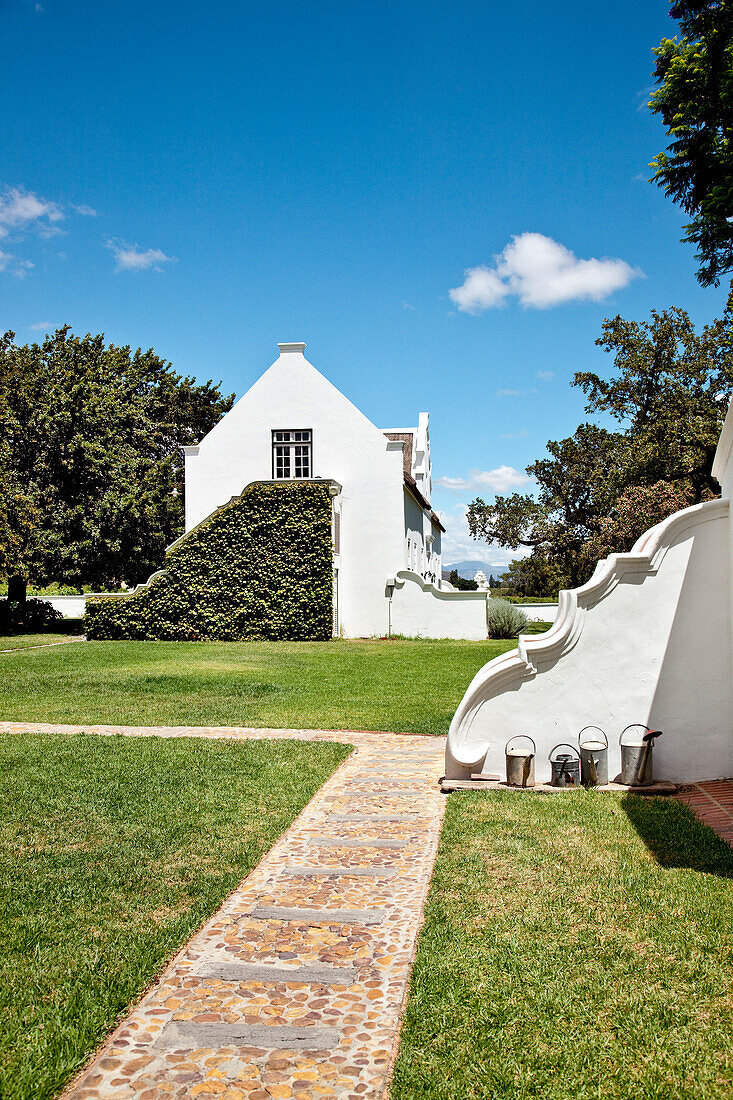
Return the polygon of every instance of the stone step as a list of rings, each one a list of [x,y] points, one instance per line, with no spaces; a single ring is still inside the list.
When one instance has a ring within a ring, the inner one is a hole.
[[[397,840],[374,838],[334,837],[318,836],[308,838],[308,843],[315,846],[330,847],[370,848],[385,849],[405,849],[411,842],[405,839]]]
[[[417,818],[420,810],[389,814],[343,813],[329,813],[327,820],[337,822],[403,822],[418,823]]]
[[[254,907],[249,915],[255,919],[276,919],[288,922],[316,923],[379,924],[387,914],[387,909],[313,909],[296,907],[276,906],[263,906],[259,905]]]
[[[288,967],[267,964],[205,959],[200,962],[195,974],[203,979],[213,979],[231,982],[240,982],[255,981],[269,983],[284,983],[291,982],[351,986],[358,980],[361,971],[354,967],[341,967],[323,964]]]
[[[366,799],[391,798],[424,798],[424,791],[416,789],[405,791],[358,791],[350,787],[338,796],[339,799],[347,799],[351,800]]]
[[[360,877],[381,877],[388,878],[393,877],[398,873],[394,867],[332,866],[319,867],[315,866],[306,866],[286,865],[282,870],[281,874],[294,877],[335,877],[339,876]]]
[[[267,1025],[249,1025],[238,1023],[209,1023],[189,1021],[172,1021],[164,1027],[155,1042],[155,1046],[170,1049],[191,1049],[208,1048],[216,1050],[226,1047],[257,1047],[269,1049],[317,1050],[331,1050],[340,1043],[341,1032],[335,1027]]]

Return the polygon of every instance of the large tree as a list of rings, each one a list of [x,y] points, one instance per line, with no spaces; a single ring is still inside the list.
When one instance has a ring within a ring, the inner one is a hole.
[[[66,325],[40,344],[18,345],[9,331],[0,341],[0,486],[9,489],[0,511],[0,570],[21,575],[35,583],[61,582],[99,586],[138,582],[162,564],[166,545],[182,532],[182,460],[179,446],[197,442],[231,406],[233,397],[224,397],[217,386],[180,376],[151,350],[144,352],[105,343],[103,335],[75,337]]]
[[[684,310],[653,311],[648,322],[626,321],[619,316],[605,321],[597,343],[614,357],[614,372],[609,379],[592,372],[577,372],[573,383],[587,395],[586,413],[617,420],[618,431],[590,423],[582,424],[571,438],[547,443],[549,456],[526,468],[538,485],[537,493],[497,497],[492,504],[477,498],[468,509],[470,534],[512,548],[529,547],[534,565],[524,567],[524,575],[557,577],[565,587],[583,583],[617,534],[625,550],[643,530],[683,504],[707,499],[719,489],[712,476],[712,460],[729,400],[733,392],[733,295],[722,317],[697,333]]]
[[[680,22],[681,39],[664,39],[656,50],[656,80],[659,86],[650,98],[650,109],[662,117],[670,142],[667,150],[660,153],[652,163],[655,181],[692,219],[685,227],[685,239],[696,246],[699,265],[697,276],[702,285],[719,284],[720,277],[733,269],[733,77],[733,2],[729,0],[678,0],[669,13]]]

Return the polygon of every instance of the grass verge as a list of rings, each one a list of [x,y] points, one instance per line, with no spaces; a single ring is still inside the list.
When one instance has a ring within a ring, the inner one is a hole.
[[[601,1100],[730,1100],[733,1075],[733,851],[678,801],[585,792],[544,797],[498,793],[451,795],[421,935],[391,1093],[392,1100],[484,1100]]]
[[[335,641],[325,642],[178,643],[174,642],[94,642],[2,655],[4,679],[0,719],[12,721],[140,725],[211,725],[291,728],[360,729],[445,734],[461,697],[476,671],[488,660],[516,646],[516,640],[479,642],[433,641]]]
[[[50,632],[39,634],[17,634],[4,636],[0,635],[0,651],[19,650],[71,640],[71,636],[63,632],[56,633]]]
[[[3,735],[0,739],[0,1095],[5,1100],[37,1100],[55,1095],[166,963],[260,859],[349,751],[345,745],[288,741],[247,743],[125,737]]]

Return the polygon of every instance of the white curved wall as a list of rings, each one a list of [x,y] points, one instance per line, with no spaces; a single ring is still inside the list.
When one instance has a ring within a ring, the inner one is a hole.
[[[436,588],[411,571],[403,570],[396,574],[391,610],[391,634],[404,634],[409,637],[444,638],[468,640],[485,640],[487,636],[487,625],[486,614],[487,598],[485,592],[474,591],[462,592]]]
[[[536,638],[520,638],[519,648],[483,666],[469,687],[450,727],[445,774],[455,779],[482,768],[504,775],[504,745],[510,736],[527,732],[537,741],[536,779],[549,779],[548,753],[558,741],[576,743],[579,731],[590,723],[605,729],[610,740],[609,773],[612,778],[621,770],[617,736],[628,723],[642,722],[665,731],[654,750],[654,776],[675,781],[690,781],[733,774],[730,600],[730,534],[727,499],[689,508],[647,532],[628,555],[613,555],[598,566],[592,579],[583,588],[561,594],[557,620],[550,631]]]

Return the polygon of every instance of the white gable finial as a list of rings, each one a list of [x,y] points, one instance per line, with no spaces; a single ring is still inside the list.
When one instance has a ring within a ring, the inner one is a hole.
[[[302,354],[306,346],[305,342],[290,342],[286,343],[277,343],[281,354],[292,353],[297,353]]]

